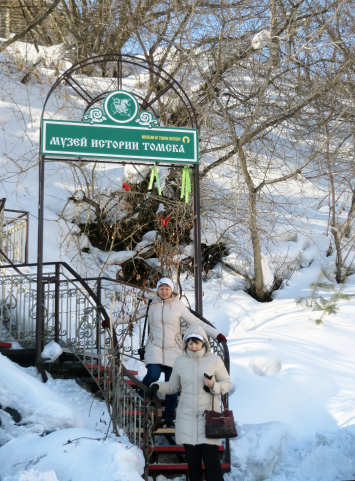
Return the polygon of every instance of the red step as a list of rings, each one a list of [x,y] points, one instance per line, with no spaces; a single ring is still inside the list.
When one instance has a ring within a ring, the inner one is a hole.
[[[161,473],[165,472],[178,473],[186,473],[188,468],[187,469],[187,464],[181,463],[183,464],[151,464],[149,467],[149,472]],[[221,463],[221,467],[223,471],[229,471],[230,469],[230,464],[228,463]],[[202,465],[202,470],[205,471],[205,467],[206,466]]]
[[[185,452],[185,450],[184,446],[175,445],[171,446],[155,446],[153,450],[154,450],[154,453],[176,453]],[[224,452],[225,448],[224,446],[218,446],[219,453],[220,452]],[[152,447],[148,450],[151,451]],[[143,447],[140,448],[143,450]]]
[[[85,366],[89,369],[100,369],[100,371],[111,371],[111,369],[104,366],[92,365],[88,363],[86,363]],[[129,370],[130,373],[135,376],[138,375],[138,371],[135,371]],[[1,342],[0,344],[1,346]]]
[[[10,348],[12,347],[12,343],[0,342],[0,348]]]
[[[135,382],[131,380],[127,379],[125,379],[125,382],[130,385],[135,385]]]

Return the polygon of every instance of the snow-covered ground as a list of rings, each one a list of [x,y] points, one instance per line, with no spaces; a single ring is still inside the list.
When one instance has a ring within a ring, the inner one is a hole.
[[[293,480],[340,480],[355,479],[355,355],[354,351],[355,327],[353,320],[355,300],[343,301],[337,314],[324,316],[322,326],[314,322],[320,313],[306,310],[295,303],[295,297],[309,295],[312,290],[307,287],[319,275],[320,265],[315,261],[309,268],[302,269],[294,274],[285,288],[277,292],[272,303],[260,304],[243,292],[223,289],[218,293],[218,285],[205,290],[204,307],[213,323],[227,336],[231,360],[231,373],[233,384],[233,393],[229,401],[239,426],[239,437],[232,441],[232,473],[224,478],[230,480],[247,480],[266,479],[274,481]],[[355,294],[355,275],[348,279],[346,292]]]
[[[0,481],[86,481],[90,480],[139,481],[144,467],[144,459],[140,449],[131,445],[124,436],[113,436],[110,427],[110,420],[105,403],[94,399],[91,395],[76,384],[75,380],[50,380],[44,385],[34,368],[21,368],[0,354],[0,405],[3,409],[10,407],[20,413],[21,419],[14,418],[13,413],[0,409]]]
[[[233,386],[230,404],[238,424],[239,437],[231,442],[233,470],[223,478],[227,481],[304,481],[308,480],[335,481],[355,479],[355,324],[353,320],[355,298],[338,301],[338,313],[323,316],[321,325],[315,322],[321,315],[297,304],[295,298],[311,295],[310,285],[324,268],[330,280],[334,275],[334,256],[324,257],[330,239],[325,235],[328,217],[328,208],[319,206],[319,199],[313,187],[307,184],[303,187],[306,198],[293,235],[279,241],[273,252],[265,251],[265,273],[271,278],[278,258],[296,270],[270,303],[259,304],[242,290],[243,280],[219,264],[214,270],[210,279],[204,283],[204,313],[228,338]],[[143,471],[143,455],[123,437],[116,437],[111,434],[106,406],[81,388],[72,380],[50,380],[44,386],[34,368],[22,369],[0,355],[0,404],[2,408],[11,407],[20,412],[21,420],[17,424],[8,412],[0,409],[0,481],[78,481],[105,480],[120,481],[140,479]],[[0,142],[1,146],[0,173],[7,180],[1,184],[1,197],[7,197],[7,207],[30,211],[30,262],[36,259],[38,176],[37,161],[40,113],[48,87],[54,80],[55,71],[50,69],[51,62],[57,63],[61,52],[55,48],[46,58],[48,69],[42,69],[41,84],[33,77],[25,86],[19,81],[24,74],[19,69],[4,67],[0,80]],[[69,166],[53,163],[46,165],[45,210],[45,261],[65,260],[80,270],[85,268],[73,257],[70,230],[76,232],[69,209],[63,218],[57,220],[75,184]],[[128,178],[129,169],[101,166],[97,177],[104,186],[108,177],[119,185]],[[92,248],[90,268],[92,276],[98,273],[103,258]],[[351,275],[343,292],[355,295],[355,275]],[[232,250],[225,262],[241,267],[241,260]],[[193,282],[188,278],[183,286],[189,299],[193,301]],[[229,235],[229,243],[239,235],[237,226]],[[288,185],[298,197],[297,181]],[[27,52],[27,62],[35,62],[34,53]],[[140,376],[144,375],[144,367],[138,366]],[[118,267],[110,266],[113,276]],[[58,63],[58,68],[63,69],[67,65]],[[330,292],[324,292],[324,297],[330,298]],[[207,229],[204,236],[212,235]],[[19,175],[19,165],[24,171]]]

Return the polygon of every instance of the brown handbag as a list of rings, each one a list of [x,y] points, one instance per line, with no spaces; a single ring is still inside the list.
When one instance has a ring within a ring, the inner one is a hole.
[[[224,409],[221,413],[214,411],[214,395],[212,395],[212,411],[205,411],[206,421],[206,427],[205,432],[206,438],[212,439],[229,438],[234,438],[238,436],[234,420],[233,412],[227,409],[226,402],[224,397],[222,394],[222,400]]]

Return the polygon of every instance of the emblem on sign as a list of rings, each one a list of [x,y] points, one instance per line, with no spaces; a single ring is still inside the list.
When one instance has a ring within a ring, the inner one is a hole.
[[[135,119],[137,115],[139,110],[139,106],[137,101],[134,96],[130,93],[122,90],[116,90],[107,95],[104,101],[103,106],[105,114],[114,122],[120,124],[125,124]]]

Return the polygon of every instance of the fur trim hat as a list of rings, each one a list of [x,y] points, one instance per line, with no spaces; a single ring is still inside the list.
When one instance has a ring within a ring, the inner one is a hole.
[[[197,339],[203,342],[204,343],[206,343],[206,339],[201,335],[196,333],[197,334],[191,334],[187,336],[186,336],[185,340],[186,342],[190,339],[192,338]]]

